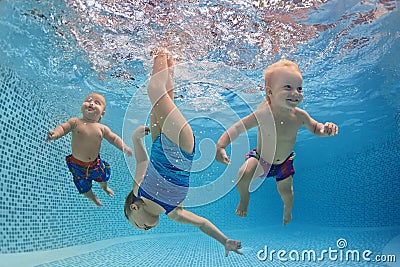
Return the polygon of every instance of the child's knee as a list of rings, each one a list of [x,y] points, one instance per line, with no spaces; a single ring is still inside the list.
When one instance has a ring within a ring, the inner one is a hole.
[[[292,187],[280,187],[282,188],[278,188],[278,190],[279,194],[283,197],[293,197],[294,195],[294,193]]]
[[[286,178],[288,179],[282,180],[278,182],[277,183],[278,192],[282,195],[293,195],[293,190],[292,181],[291,177]]]
[[[238,176],[240,179],[244,179],[250,181],[251,181],[253,175],[255,171],[255,169],[254,168],[250,168],[249,166],[245,164],[240,168],[238,172]]]

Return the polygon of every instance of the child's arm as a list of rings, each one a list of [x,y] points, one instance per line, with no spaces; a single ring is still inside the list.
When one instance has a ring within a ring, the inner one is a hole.
[[[104,137],[108,142],[116,147],[125,153],[126,155],[131,156],[132,156],[132,149],[125,144],[121,138],[110,130],[108,126],[102,125],[104,126],[104,130],[103,135]]]
[[[148,157],[147,152],[141,139],[146,135],[150,134],[150,129],[146,126],[138,126],[132,135],[132,139],[134,146],[134,150],[136,161],[136,163],[138,163],[149,160],[148,159]]]
[[[50,141],[58,139],[70,132],[75,126],[76,124],[76,118],[71,118],[66,122],[59,125],[53,130],[49,130],[47,135],[46,142],[50,142]]]
[[[142,138],[146,135],[150,133],[150,129],[148,127],[144,126],[138,126],[132,135],[132,139],[134,147],[134,151],[136,162],[135,185],[139,186],[141,183],[143,179],[147,169],[148,163],[148,155],[146,150],[142,141]]]
[[[255,113],[253,113],[233,124],[227,131],[225,131],[219,139],[216,146],[216,160],[224,164],[229,164],[230,160],[226,153],[225,148],[241,134],[245,131],[246,131],[254,127],[258,124]]]
[[[213,224],[208,220],[182,208],[178,208],[174,211],[167,215],[172,220],[181,223],[194,225],[194,226],[198,227],[201,231],[220,242],[225,248],[225,256],[228,256],[229,251],[233,251],[238,254],[244,254],[238,250],[242,248],[241,242],[236,240],[229,239]]]
[[[306,111],[302,110],[301,109],[301,113],[303,117],[303,123],[308,130],[315,135],[320,137],[324,137],[333,136],[337,134],[338,134],[338,126],[335,124],[331,122],[327,122],[324,124],[318,122],[311,117]]]

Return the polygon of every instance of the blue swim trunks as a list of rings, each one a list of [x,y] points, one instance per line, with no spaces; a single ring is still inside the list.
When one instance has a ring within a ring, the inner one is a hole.
[[[110,166],[107,162],[100,160],[100,155],[92,162],[83,162],[75,158],[71,155],[66,157],[66,162],[68,167],[70,171],[73,175],[74,183],[78,190],[80,194],[86,193],[91,190],[93,180],[97,182],[107,182],[110,177]]]
[[[253,149],[246,154],[245,158],[246,160],[252,157],[258,159],[260,163],[264,170],[264,174],[259,177],[263,177],[261,178],[270,177],[275,177],[277,182],[285,179],[291,175],[295,173],[293,162],[295,155],[296,155],[294,151],[293,151],[283,163],[279,164],[271,164],[265,161],[258,153],[256,149]]]
[[[153,142],[151,149],[150,161],[143,180],[139,188],[137,198],[144,197],[155,202],[161,206],[166,210],[165,214],[167,214],[176,208],[186,197],[189,187],[189,179],[194,153],[190,154],[180,149],[180,147],[169,139],[165,134],[161,133]]]

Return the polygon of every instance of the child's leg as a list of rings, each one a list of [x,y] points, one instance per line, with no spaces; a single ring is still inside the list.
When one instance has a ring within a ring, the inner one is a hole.
[[[168,59],[169,57],[167,56],[167,65],[172,67],[168,67],[168,75],[169,75],[166,87],[168,95],[173,102],[174,99],[173,81],[172,78],[174,73],[173,63],[172,58]],[[156,115],[153,109],[151,110],[150,119],[151,129],[152,139],[154,142],[154,139],[160,135],[161,131],[161,127],[159,123]]]
[[[86,197],[91,200],[98,206],[103,206],[102,202],[96,197],[96,194],[95,196],[91,189],[89,191],[83,194]]]
[[[173,86],[172,78],[173,72],[173,62],[171,57],[167,59],[168,55],[164,52],[159,52],[154,60],[152,76],[149,83],[148,90],[148,95],[152,104],[153,113],[155,114],[157,122],[160,126],[161,130],[170,140],[179,145],[180,148],[191,154],[194,146],[194,139],[192,129],[176,106],[173,101],[173,92],[169,93],[169,91],[174,89],[166,86]]]
[[[290,176],[285,179],[278,182],[277,183],[277,188],[283,202],[284,203],[283,222],[284,225],[288,224],[291,221],[292,217],[292,207],[294,198],[293,187],[293,180],[292,176]]]
[[[259,176],[263,174],[264,170],[259,164],[259,162],[256,158],[250,157],[252,158],[247,159],[241,167],[238,172],[237,182],[236,186],[240,196],[240,201],[236,210],[236,214],[241,217],[247,217],[247,212],[250,196],[249,189],[252,179]]]
[[[114,191],[109,187],[108,186],[108,182],[101,182],[99,183],[101,188],[111,197],[114,196]]]
[[[152,138],[152,142],[161,132],[161,128],[157,120],[157,118],[152,108],[150,115],[150,130]]]

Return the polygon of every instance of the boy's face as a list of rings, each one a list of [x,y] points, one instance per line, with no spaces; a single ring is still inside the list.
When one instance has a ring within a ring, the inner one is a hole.
[[[300,105],[303,99],[302,86],[302,76],[300,72],[296,69],[292,67],[283,67],[274,71],[271,77],[271,86],[267,89],[267,93],[270,97],[271,105],[278,106],[284,108],[292,109]]]
[[[83,117],[89,120],[99,121],[104,114],[105,112],[106,103],[104,98],[102,95],[96,94],[89,94],[85,99],[82,105],[81,110]]]
[[[143,205],[131,204],[130,208],[131,210],[130,214],[128,215],[128,219],[133,226],[137,229],[144,230],[150,230],[151,228],[155,228],[158,225],[159,221],[159,216],[152,215],[147,212]]]

